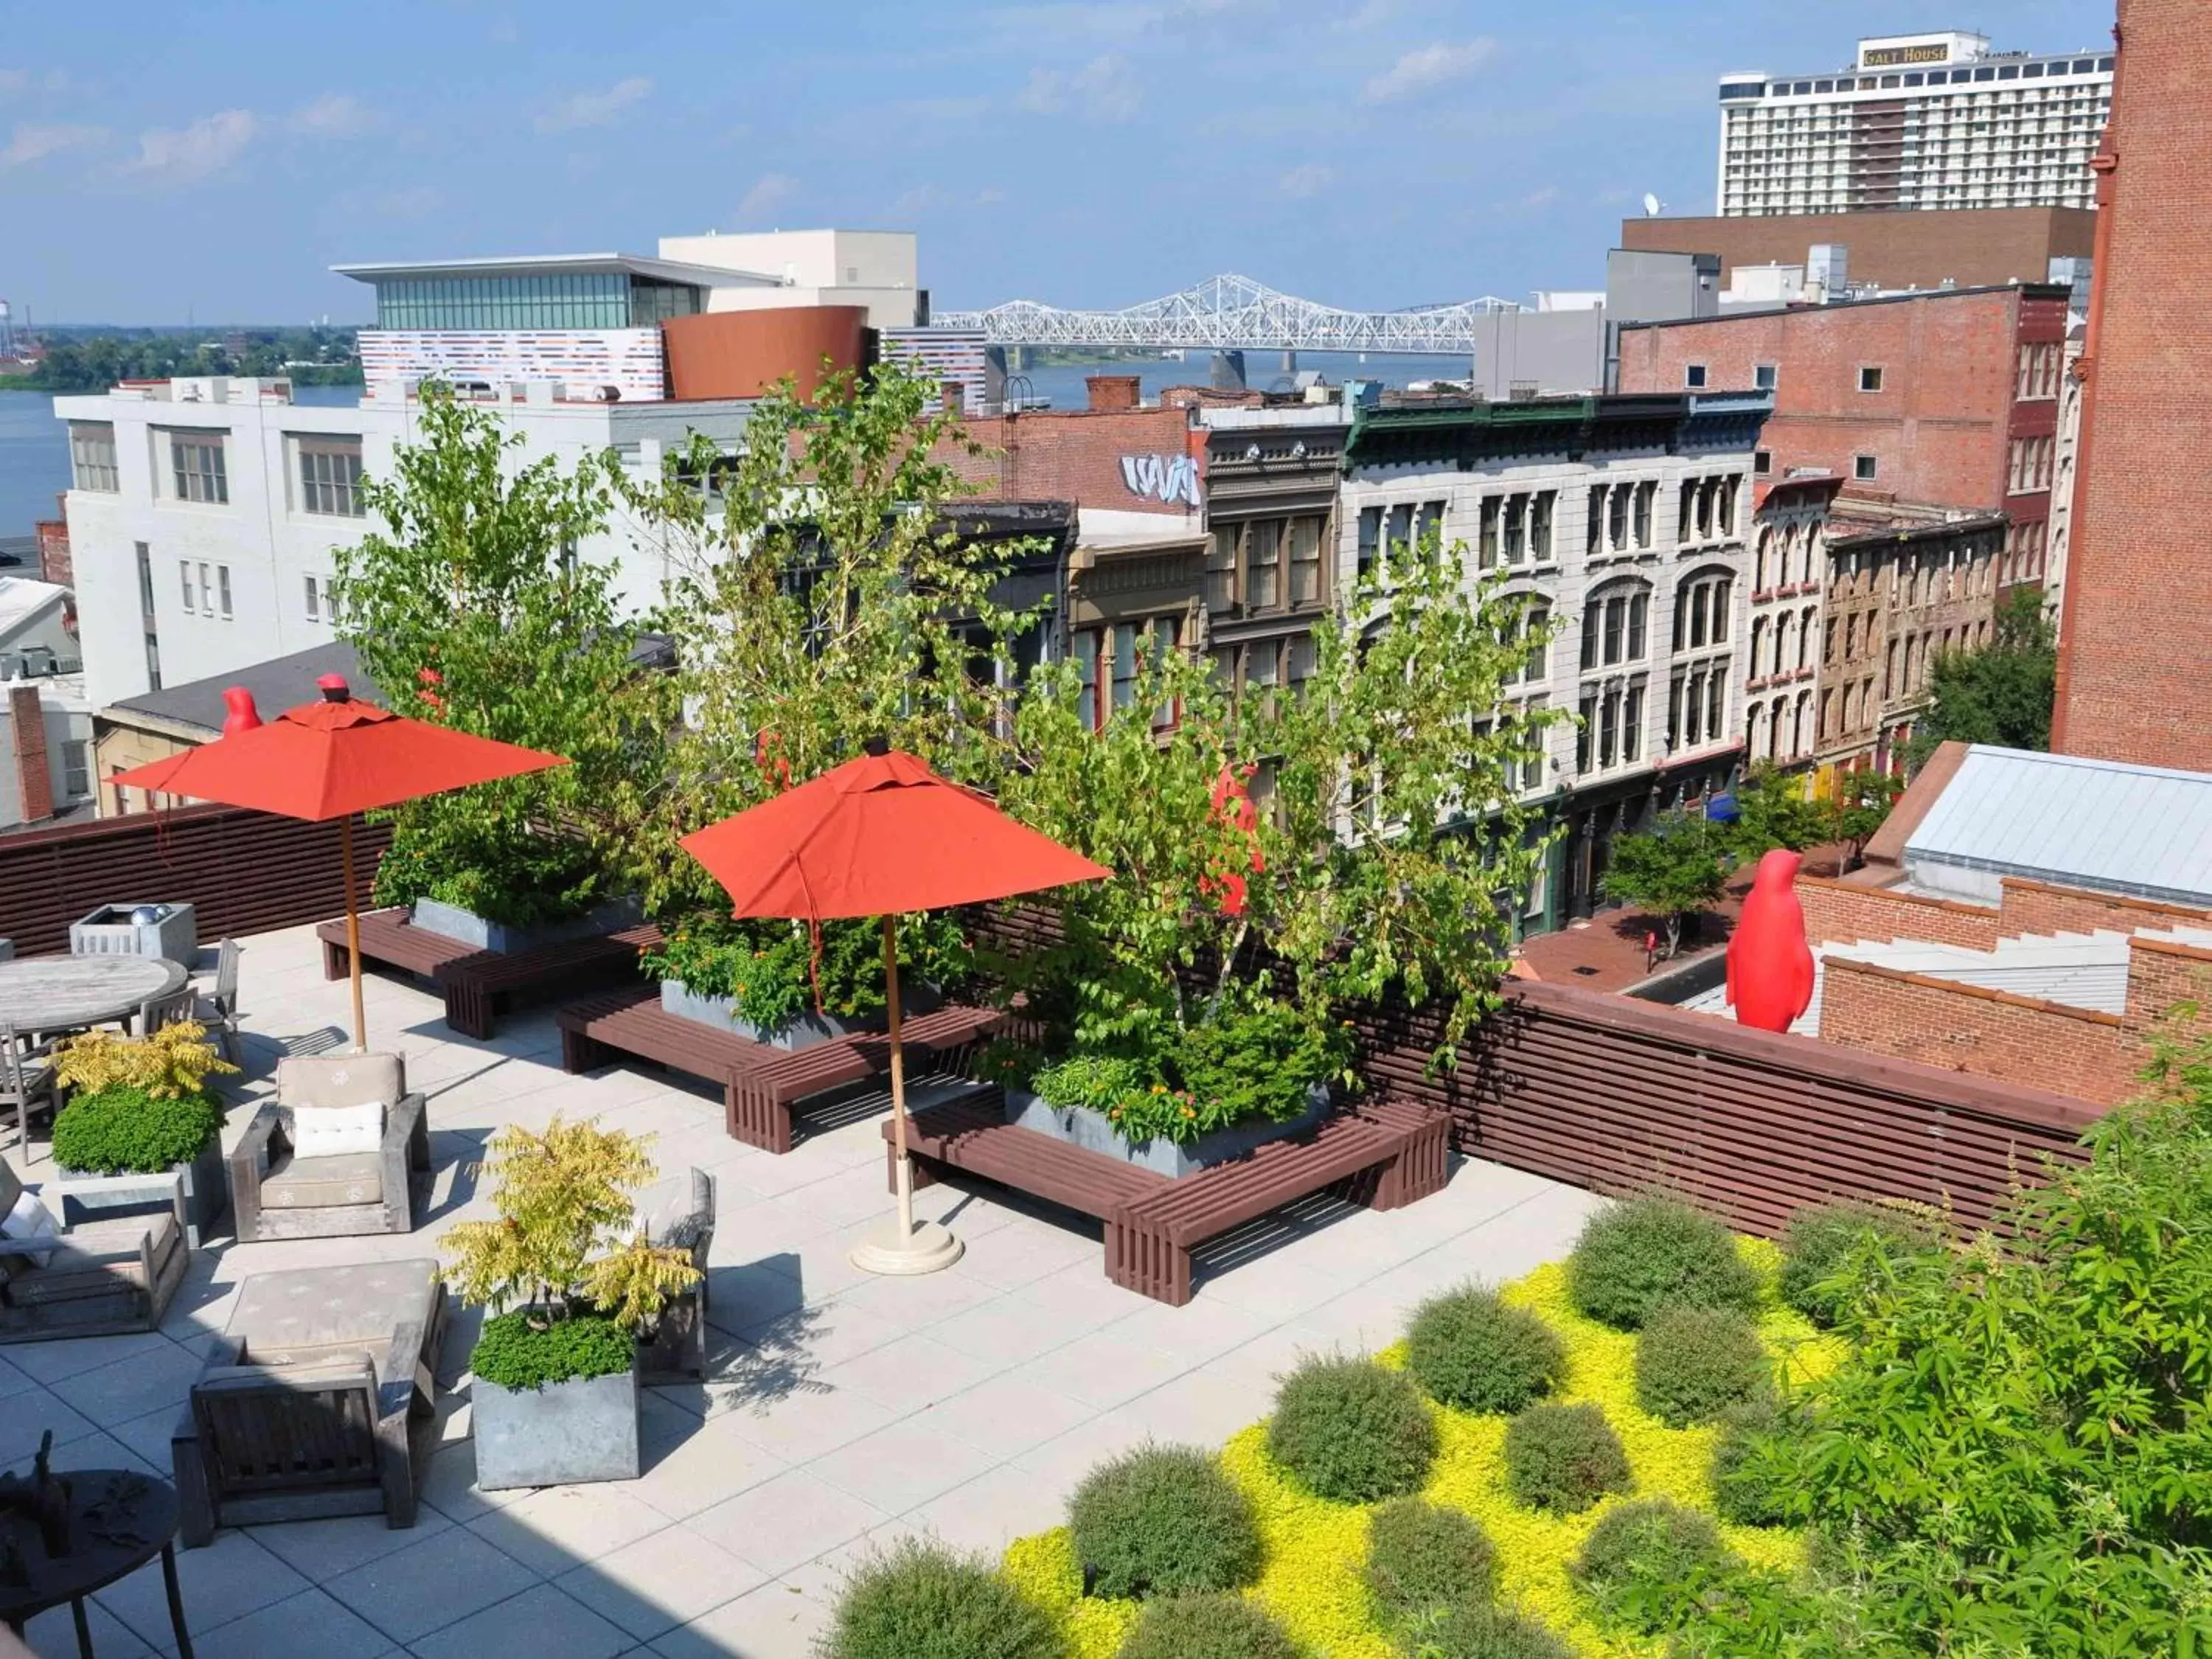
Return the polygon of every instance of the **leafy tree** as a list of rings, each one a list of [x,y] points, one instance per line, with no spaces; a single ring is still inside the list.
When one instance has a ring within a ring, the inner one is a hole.
[[[1718,902],[1735,861],[1733,838],[1724,829],[1695,812],[1677,811],[1659,815],[1650,830],[1616,836],[1603,884],[1606,895],[1640,907],[1662,918],[1669,957],[1677,951],[1685,917]]]
[[[472,733],[562,754],[574,764],[407,804],[393,810],[394,842],[379,872],[378,894],[391,902],[434,896],[500,921],[521,922],[576,912],[635,884],[634,833],[660,779],[666,699],[630,659],[637,633],[619,607],[614,568],[575,550],[608,522],[615,469],[606,458],[587,458],[571,471],[550,456],[514,469],[508,458],[525,441],[490,414],[432,388],[420,404],[421,441],[398,450],[392,477],[364,483],[368,505],[386,526],[337,556],[339,628],[393,709]]]
[[[1843,774],[1833,820],[1835,834],[1849,845],[1848,863],[1855,866],[1863,859],[1866,844],[1887,820],[1905,784],[1900,776],[1869,769]]]
[[[291,329],[135,331],[76,336],[51,332],[42,337],[43,357],[28,374],[3,377],[9,386],[58,392],[101,392],[122,380],[214,374],[287,377],[301,385],[362,384],[355,329],[318,327]]]
[[[1181,649],[1144,653],[1128,705],[1096,720],[1074,665],[1052,664],[1033,678],[1016,722],[1018,763],[1003,797],[1016,814],[1116,871],[1117,878],[1053,894],[1066,923],[1068,948],[1046,964],[1079,1042],[1155,1052],[1220,1009],[1237,981],[1263,969],[1261,990],[1285,999],[1313,1024],[1392,987],[1443,1010],[1450,1043],[1492,1003],[1510,948],[1514,908],[1540,866],[1545,840],[1514,793],[1515,776],[1557,714],[1499,715],[1500,686],[1529,647],[1516,636],[1522,605],[1463,581],[1463,550],[1443,550],[1432,536],[1364,579],[1345,615],[1316,627],[1315,672],[1301,690],[1231,701],[1207,666]]]
[[[1804,773],[1787,772],[1764,762],[1753,765],[1734,791],[1738,810],[1734,837],[1739,858],[1753,860],[1767,850],[1780,848],[1799,852],[1831,838],[1835,832],[1835,818],[1828,803],[1808,796]]]
[[[1991,643],[1981,650],[1938,653],[1929,672],[1932,702],[1911,750],[1915,767],[1942,741],[1954,740],[2039,751],[2048,750],[2054,701],[2057,655],[2055,627],[2045,612],[2039,592],[2019,586],[2006,592],[1997,604]]]
[[[672,850],[673,837],[757,803],[860,754],[868,738],[883,737],[959,781],[995,786],[1011,755],[1009,709],[1000,685],[1014,678],[1013,641],[1036,618],[998,602],[994,587],[1018,547],[981,545],[959,532],[953,508],[972,489],[937,452],[965,442],[955,416],[923,414],[927,386],[889,368],[867,375],[831,374],[805,402],[787,381],[757,404],[734,454],[698,436],[653,486],[624,485],[628,501],[674,569],[657,623],[675,640],[679,664],[674,681],[688,717],[673,745],[672,785],[659,815],[659,857],[650,897],[661,914],[720,906],[720,896],[692,861]]]

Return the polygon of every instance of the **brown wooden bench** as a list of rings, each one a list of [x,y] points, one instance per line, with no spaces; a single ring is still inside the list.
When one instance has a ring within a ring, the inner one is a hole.
[[[654,987],[642,986],[571,1002],[558,1015],[565,1071],[588,1072],[624,1055],[646,1060],[723,1086],[727,1133],[739,1141],[779,1155],[791,1151],[794,1107],[812,1097],[889,1075],[889,1042],[884,1034],[858,1034],[795,1051],[783,1049],[664,1011]],[[999,1010],[955,1005],[908,1019],[902,1024],[907,1074],[916,1078],[929,1067],[954,1070],[1001,1026],[1006,1016]]]
[[[1002,1098],[975,1098],[917,1115],[910,1123],[909,1148],[917,1163],[916,1181],[927,1183],[939,1169],[960,1169],[1103,1221],[1106,1272],[1113,1282],[1174,1306],[1191,1299],[1191,1253],[1194,1247],[1300,1198],[1333,1188],[1374,1209],[1397,1208],[1440,1190],[1444,1184],[1449,1121],[1443,1114],[1398,1101],[1369,1103],[1327,1120],[1309,1133],[1266,1145],[1243,1158],[1180,1178],[1169,1177],[1004,1121]],[[883,1128],[896,1182],[891,1124]]]
[[[500,1013],[521,1003],[580,994],[636,979],[638,956],[661,943],[661,932],[650,923],[512,952],[487,951],[410,924],[404,907],[372,912],[360,918],[361,951],[365,963],[380,962],[434,980],[444,998],[446,1024],[458,1033],[482,1040],[494,1036]],[[343,920],[319,924],[327,980],[346,977],[349,966]]]

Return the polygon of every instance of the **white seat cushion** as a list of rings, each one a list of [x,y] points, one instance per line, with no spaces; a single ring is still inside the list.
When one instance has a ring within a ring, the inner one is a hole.
[[[12,1206],[0,1221],[0,1254],[21,1256],[35,1262],[44,1262],[62,1243],[57,1221],[38,1197],[19,1188]]]

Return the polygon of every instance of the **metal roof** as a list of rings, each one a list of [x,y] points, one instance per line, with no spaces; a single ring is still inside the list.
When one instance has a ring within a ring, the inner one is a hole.
[[[782,286],[779,276],[739,270],[616,252],[595,252],[562,255],[478,257],[438,260],[337,264],[331,270],[364,282],[445,276],[501,276],[562,274],[629,274],[656,280],[703,286]]]
[[[1905,845],[1904,863],[1917,886],[1949,889],[1946,872],[2014,875],[2138,896],[2202,904],[2212,902],[2212,775],[1975,744]]]
[[[228,711],[222,694],[230,687],[241,686],[251,692],[264,718],[316,699],[318,678],[332,672],[345,677],[357,698],[380,704],[383,696],[362,669],[352,645],[334,641],[287,655],[239,667],[218,675],[124,699],[100,711],[103,717],[118,724],[143,725],[149,721],[160,729],[186,736],[218,737]]]

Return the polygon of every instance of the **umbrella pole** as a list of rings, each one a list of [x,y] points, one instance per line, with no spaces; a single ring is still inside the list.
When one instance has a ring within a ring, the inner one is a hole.
[[[947,1229],[933,1221],[915,1224],[913,1203],[913,1170],[908,1148],[902,1053],[901,998],[896,964],[896,917],[888,914],[882,918],[893,1114],[893,1177],[897,1205],[896,1218],[886,1226],[878,1228],[849,1254],[854,1263],[865,1270],[884,1274],[914,1275],[941,1270],[959,1260],[964,1247]]]
[[[341,818],[341,844],[353,1022],[356,1051],[367,1053],[362,966],[350,813]]]
[[[914,1231],[911,1163],[908,1147],[908,1126],[903,1073],[901,994],[896,961],[896,915],[887,914],[881,919],[887,996],[890,1079],[893,1112],[899,1235],[910,1238]]]

